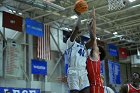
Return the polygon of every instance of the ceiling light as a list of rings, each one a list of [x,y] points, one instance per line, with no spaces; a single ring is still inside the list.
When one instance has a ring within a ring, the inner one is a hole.
[[[68,30],[71,31],[73,30],[69,28]]]
[[[74,15],[69,18],[73,19],[75,19],[79,18],[75,15]]]
[[[10,12],[12,12],[12,10],[7,10]]]
[[[137,0],[129,0],[129,2],[133,2]]]
[[[119,33],[115,32],[112,34],[116,35]]]
[[[96,38],[99,40],[100,40],[100,38]]]
[[[16,13],[15,9],[14,11],[13,9],[13,13]]]
[[[20,13],[17,14],[22,15],[21,11]]]
[[[72,31],[72,29],[70,28],[63,27],[59,29],[62,29],[60,30]]]
[[[42,1],[48,5],[60,10],[64,11],[65,9],[65,8],[56,4],[52,3],[51,2],[47,0],[44,0]]]
[[[100,40],[100,38],[96,37],[97,40]]]

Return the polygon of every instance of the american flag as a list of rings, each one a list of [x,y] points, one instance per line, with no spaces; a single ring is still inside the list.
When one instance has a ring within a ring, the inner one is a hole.
[[[44,25],[44,36],[42,38],[38,38],[38,42],[37,51],[37,57],[40,59],[50,60],[51,58],[51,57],[50,53],[51,55],[50,50],[50,26],[48,25]]]

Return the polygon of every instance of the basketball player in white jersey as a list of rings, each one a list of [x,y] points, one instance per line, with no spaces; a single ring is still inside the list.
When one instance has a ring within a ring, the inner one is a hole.
[[[88,57],[87,53],[87,50],[92,46],[93,40],[91,39],[84,45],[80,44],[80,36],[79,36],[81,32],[79,30],[79,26],[81,22],[81,17],[79,13],[77,13],[78,17],[77,23],[74,30],[71,35],[69,39],[67,41],[67,47],[69,58],[69,62],[68,73],[67,80],[70,91],[70,93],[90,93],[89,90],[89,81],[87,75],[86,65],[87,55]]]

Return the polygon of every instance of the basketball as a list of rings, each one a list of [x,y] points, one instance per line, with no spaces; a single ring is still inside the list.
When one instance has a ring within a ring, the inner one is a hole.
[[[88,9],[88,5],[86,1],[82,0],[77,0],[74,7],[74,10],[79,13],[83,13],[87,11]]]

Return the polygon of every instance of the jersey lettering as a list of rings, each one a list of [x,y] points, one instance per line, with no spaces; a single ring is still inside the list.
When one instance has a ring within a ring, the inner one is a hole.
[[[80,56],[84,56],[85,52],[83,49],[80,49],[78,52]]]

